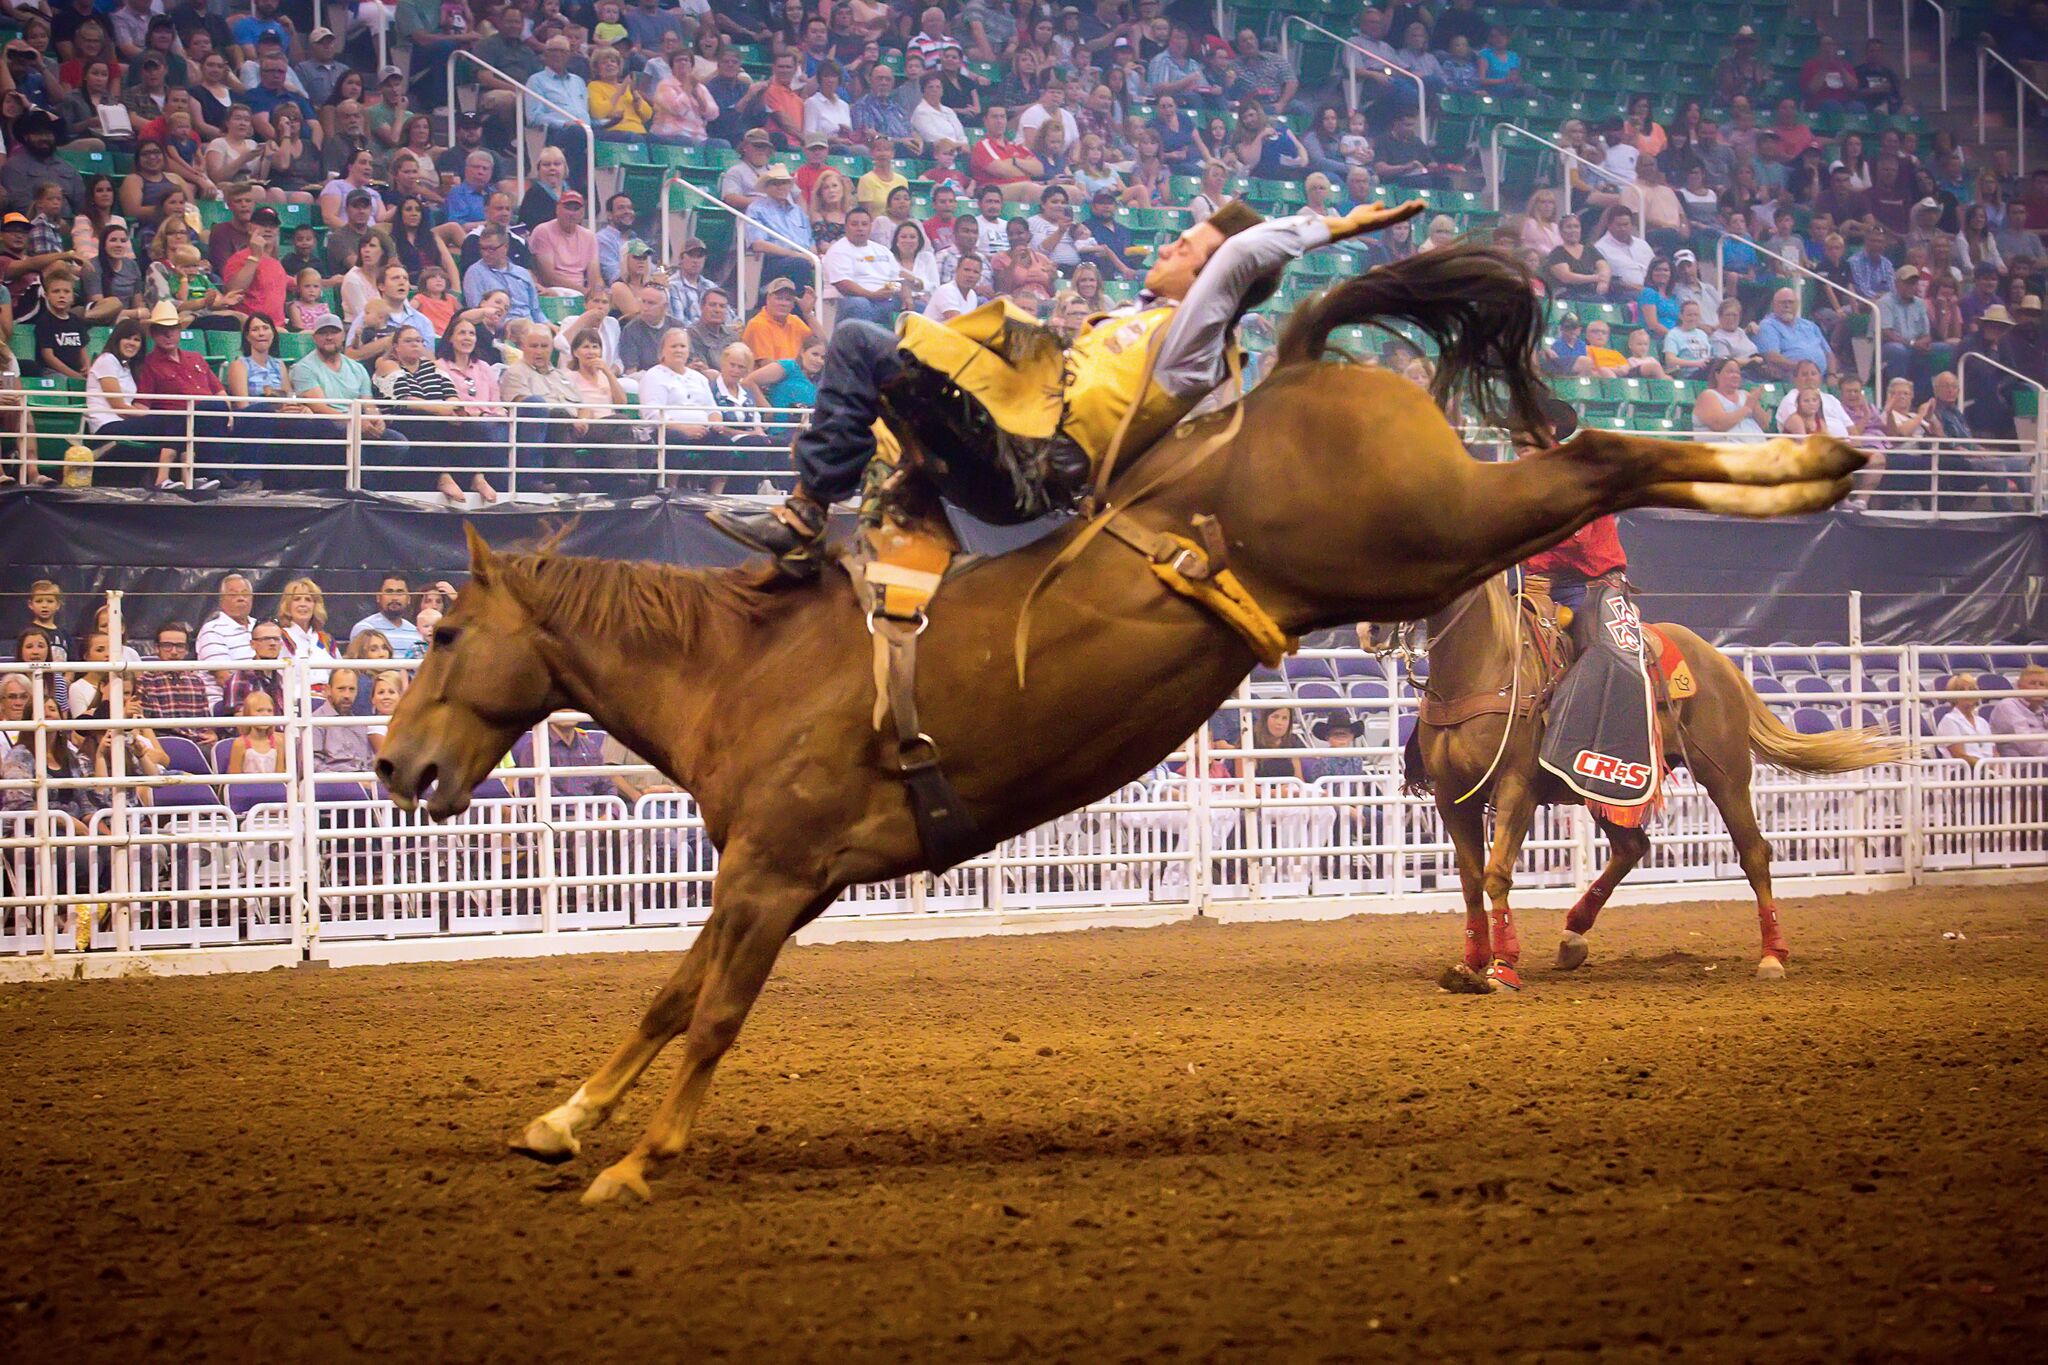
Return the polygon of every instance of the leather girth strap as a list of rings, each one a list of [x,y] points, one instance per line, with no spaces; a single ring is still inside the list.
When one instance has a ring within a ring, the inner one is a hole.
[[[1418,719],[1420,723],[1439,728],[1452,727],[1484,715],[1507,714],[1510,710],[1509,689],[1496,692],[1475,693],[1453,699],[1444,699],[1426,691],[1419,700]],[[1526,717],[1533,713],[1546,697],[1549,690],[1547,686],[1538,693],[1523,695],[1513,709],[1518,716]]]
[[[875,703],[874,724],[878,731],[895,733],[897,770],[907,786],[922,848],[931,872],[941,874],[982,850],[978,830],[942,769],[939,745],[921,729],[916,698],[917,644],[927,622],[923,607],[929,593],[904,617],[885,609],[890,590],[904,587],[886,574],[870,575],[873,552],[866,536],[858,536],[840,562],[849,575],[874,640]]]

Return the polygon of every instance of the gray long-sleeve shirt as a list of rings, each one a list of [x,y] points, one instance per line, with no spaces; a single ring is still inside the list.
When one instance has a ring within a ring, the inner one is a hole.
[[[1250,288],[1271,270],[1333,240],[1320,214],[1305,213],[1261,223],[1227,238],[1206,263],[1166,329],[1154,372],[1154,381],[1175,397],[1194,400],[1211,392],[1227,378],[1226,336]],[[1137,303],[1140,310],[1156,306],[1161,301],[1147,292]]]

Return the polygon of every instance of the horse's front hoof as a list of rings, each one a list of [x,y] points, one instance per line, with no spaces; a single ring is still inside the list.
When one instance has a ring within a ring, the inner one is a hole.
[[[1480,995],[1488,994],[1492,989],[1482,973],[1463,963],[1445,968],[1438,980],[1440,988],[1450,993]]]
[[[550,1165],[565,1163],[580,1154],[580,1141],[565,1122],[551,1112],[532,1121],[519,1136],[508,1144],[513,1152]]]
[[[1559,945],[1556,966],[1558,970],[1571,971],[1583,966],[1589,955],[1589,943],[1583,934],[1567,930]]]
[[[579,1201],[587,1207],[609,1203],[652,1202],[652,1193],[640,1169],[628,1158],[600,1173],[582,1195]]]
[[[1759,962],[1756,972],[1757,979],[1767,981],[1776,981],[1784,979],[1786,972],[1784,962],[1775,955],[1765,955]]]
[[[1485,978],[1489,992],[1496,993],[1520,993],[1523,984],[1516,966],[1503,959],[1495,959],[1488,967]]]

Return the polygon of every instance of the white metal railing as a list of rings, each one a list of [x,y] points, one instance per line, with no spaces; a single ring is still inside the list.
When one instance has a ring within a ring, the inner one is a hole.
[[[2048,475],[2044,475],[2044,469],[2048,469],[2048,387],[1999,360],[1979,352],[1963,352],[1957,364],[1958,392],[1958,407],[1967,415],[1969,409],[1967,396],[1968,370],[1970,361],[1977,361],[2021,382],[2034,390],[2037,397],[2032,451],[2034,468],[2032,472],[2033,510],[2039,512],[2048,507]]]
[[[1987,62],[1994,61],[2008,72],[2015,84],[2015,112],[2014,125],[2017,141],[2016,165],[2025,167],[2027,130],[2025,111],[2026,94],[2030,91],[2048,106],[2048,93],[1993,48],[1980,44],[1977,51],[1977,132],[1980,145],[1987,139]]]
[[[1950,107],[1948,68],[1949,30],[1948,9],[1936,0],[1918,0],[1935,10],[1937,17],[1937,47],[1941,108],[1946,113]],[[1913,51],[1911,18],[1914,0],[1900,0],[1901,38],[1903,49],[1904,75],[1910,79],[1913,73]]]
[[[322,734],[379,725],[379,715],[312,716],[317,689],[339,668],[410,673],[418,660],[323,660],[240,664],[282,675],[282,717],[187,717],[176,724],[224,733],[273,724],[278,735],[275,773],[130,772],[116,743],[108,776],[53,780],[43,773],[57,739],[170,725],[129,719],[16,722],[37,775],[0,780],[0,957],[272,944],[312,955],[349,940],[545,935],[698,925],[708,916],[717,859],[693,802],[644,765],[560,763],[537,725],[528,761],[496,771],[465,816],[440,825],[397,811],[362,771],[321,771]],[[1416,683],[1391,662],[1350,650],[1303,650],[1280,671],[1260,668],[1182,750],[1105,801],[1054,821],[944,875],[855,889],[829,912],[835,917],[1085,913],[1139,906],[1180,913],[1231,902],[1340,897],[1382,904],[1456,889],[1456,867],[1432,802],[1401,790],[1401,747],[1416,712]],[[1949,869],[2048,869],[2048,758],[2004,754],[1974,761],[1945,756],[1952,737],[1934,733],[1940,705],[2024,696],[2011,686],[2028,660],[2048,661],[2048,650],[1863,646],[1852,613],[1849,645],[1771,646],[1727,651],[1796,728],[1875,717],[1915,743],[1914,760],[1832,778],[1759,770],[1755,797],[1781,886],[1823,876],[1912,878]],[[1671,776],[1654,855],[1634,883],[1740,885],[1734,851],[1704,795],[1683,771]],[[1542,811],[1516,874],[1522,888],[1583,886],[1604,860],[1592,823],[1577,807]],[[61,670],[105,679],[114,716],[128,715],[128,684],[152,670],[220,668],[209,662],[62,665]],[[1301,738],[1301,727],[1335,712],[1362,723],[1360,742],[1341,751]],[[85,820],[60,819],[59,799],[81,788],[103,795]],[[1280,707],[1292,711],[1286,743],[1249,742]],[[52,667],[27,665],[37,718]],[[114,657],[122,655],[120,597],[109,597]],[[1947,673],[1979,672],[1976,690],[1947,690]]]
[[[681,483],[706,491],[752,492],[762,478],[781,483],[791,478],[787,444],[809,419],[808,408],[758,408],[756,423],[732,423],[704,411],[642,408],[631,391],[626,406],[490,404],[481,416],[413,415],[384,400],[313,400],[334,411],[331,416],[298,412],[281,415],[328,426],[286,440],[263,429],[263,412],[300,406],[306,399],[249,398],[230,432],[216,436],[194,427],[202,414],[187,410],[187,433],[167,441],[85,434],[77,439],[98,455],[86,468],[65,471],[105,484],[146,482],[166,444],[176,452],[176,471],[188,482],[198,477],[327,490],[424,493],[422,482],[446,471],[462,485],[479,473],[510,496],[570,491],[622,494]],[[2033,440],[1892,438],[1862,444],[1927,458],[1930,468],[1869,492],[1871,508],[1931,519],[1973,514],[2048,509],[2040,491],[2048,477],[2048,434],[2037,421]],[[1655,433],[1664,438],[1727,442],[1728,434],[1674,427]],[[70,399],[59,408],[74,417],[76,395],[28,394],[30,414],[46,409],[42,399]],[[1499,439],[1499,432],[1466,431],[1467,442]],[[2006,485],[2017,482],[2026,488],[2019,506]],[[1689,380],[1671,401],[1697,396]],[[1637,402],[1651,401],[1646,386]]]
[[[747,232],[758,232],[802,256],[812,267],[815,305],[821,334],[829,334],[831,320],[824,293],[824,273],[820,254],[769,225],[753,221],[719,197],[677,173],[664,178],[659,193],[662,215],[662,248],[664,265],[674,265],[672,238],[675,216],[668,208],[670,186],[676,186],[734,220],[735,270],[735,304],[744,322],[750,299],[759,291],[761,265],[753,263],[753,254],[747,250]],[[693,207],[685,212],[686,235],[690,235],[697,210]]]
[[[458,146],[456,122],[459,116],[456,75],[457,62],[465,61],[507,83],[517,94],[515,101],[515,126],[516,182],[519,195],[523,198],[526,189],[527,137],[527,99],[552,111],[582,129],[586,162],[585,205],[587,223],[595,233],[599,216],[595,148],[595,131],[586,114],[579,114],[534,92],[523,82],[465,49],[458,48],[451,51],[447,61],[449,146]]]
[[[1345,70],[1347,109],[1358,108],[1357,66],[1348,54],[1353,54],[1390,75],[1398,75],[1414,82],[1417,90],[1418,136],[1426,143],[1430,138],[1429,95],[1426,82],[1421,76],[1373,52],[1359,43],[1301,16],[1290,14],[1282,20],[1280,35],[1280,56],[1285,60],[1290,59],[1289,30],[1296,25],[1322,35],[1340,45],[1346,55],[1342,58]]]
[[[1637,217],[1647,231],[1647,199],[1639,185],[1618,179],[1603,166],[1552,140],[1513,123],[1495,123],[1490,131],[1491,164],[1490,187],[1493,211],[1500,212],[1503,169],[1500,141],[1502,132],[1513,133],[1549,148],[1571,161],[1587,166],[1602,180],[1616,190],[1631,193],[1635,196]],[[1561,191],[1563,198],[1562,212],[1572,212],[1571,176],[1568,165],[1564,170]]]
[[[1817,282],[1862,304],[1869,309],[1871,318],[1872,374],[1871,387],[1881,398],[1884,390],[1882,331],[1877,302],[1823,276],[1804,265],[1737,234],[1724,233],[1716,241],[1716,273],[1726,286],[1725,245],[1732,239],[1792,270],[1800,276]],[[1803,316],[1804,300],[1803,291],[1794,290],[1799,316]]]

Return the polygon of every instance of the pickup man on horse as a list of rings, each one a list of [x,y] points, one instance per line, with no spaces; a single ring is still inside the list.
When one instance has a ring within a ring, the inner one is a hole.
[[[1142,452],[1234,374],[1240,358],[1232,333],[1243,313],[1270,297],[1284,264],[1310,250],[1411,218],[1426,207],[1419,200],[1392,207],[1364,205],[1341,217],[1304,214],[1269,221],[1236,200],[1159,249],[1135,305],[1090,321],[1045,382],[1017,379],[1007,363],[997,388],[1035,388],[1054,405],[1046,433],[1021,432],[999,402],[986,405],[998,431],[978,449],[947,449],[945,459],[992,463],[1027,443],[1016,511],[1020,520],[1070,503],[1086,488],[1091,470],[1104,459]],[[818,572],[829,505],[860,490],[878,451],[875,427],[889,389],[911,365],[933,365],[936,355],[918,344],[945,328],[906,317],[903,336],[869,322],[841,321],[832,333],[810,424],[793,442],[799,485],[783,506],[764,511],[713,510],[712,524],[744,545],[774,555],[784,574],[803,579]],[[980,327],[987,338],[1031,326],[999,300],[951,324],[958,331]],[[962,353],[958,337],[941,337],[946,356]],[[991,348],[975,347],[967,364],[989,361]],[[948,380],[957,378],[958,366],[942,360]]]

